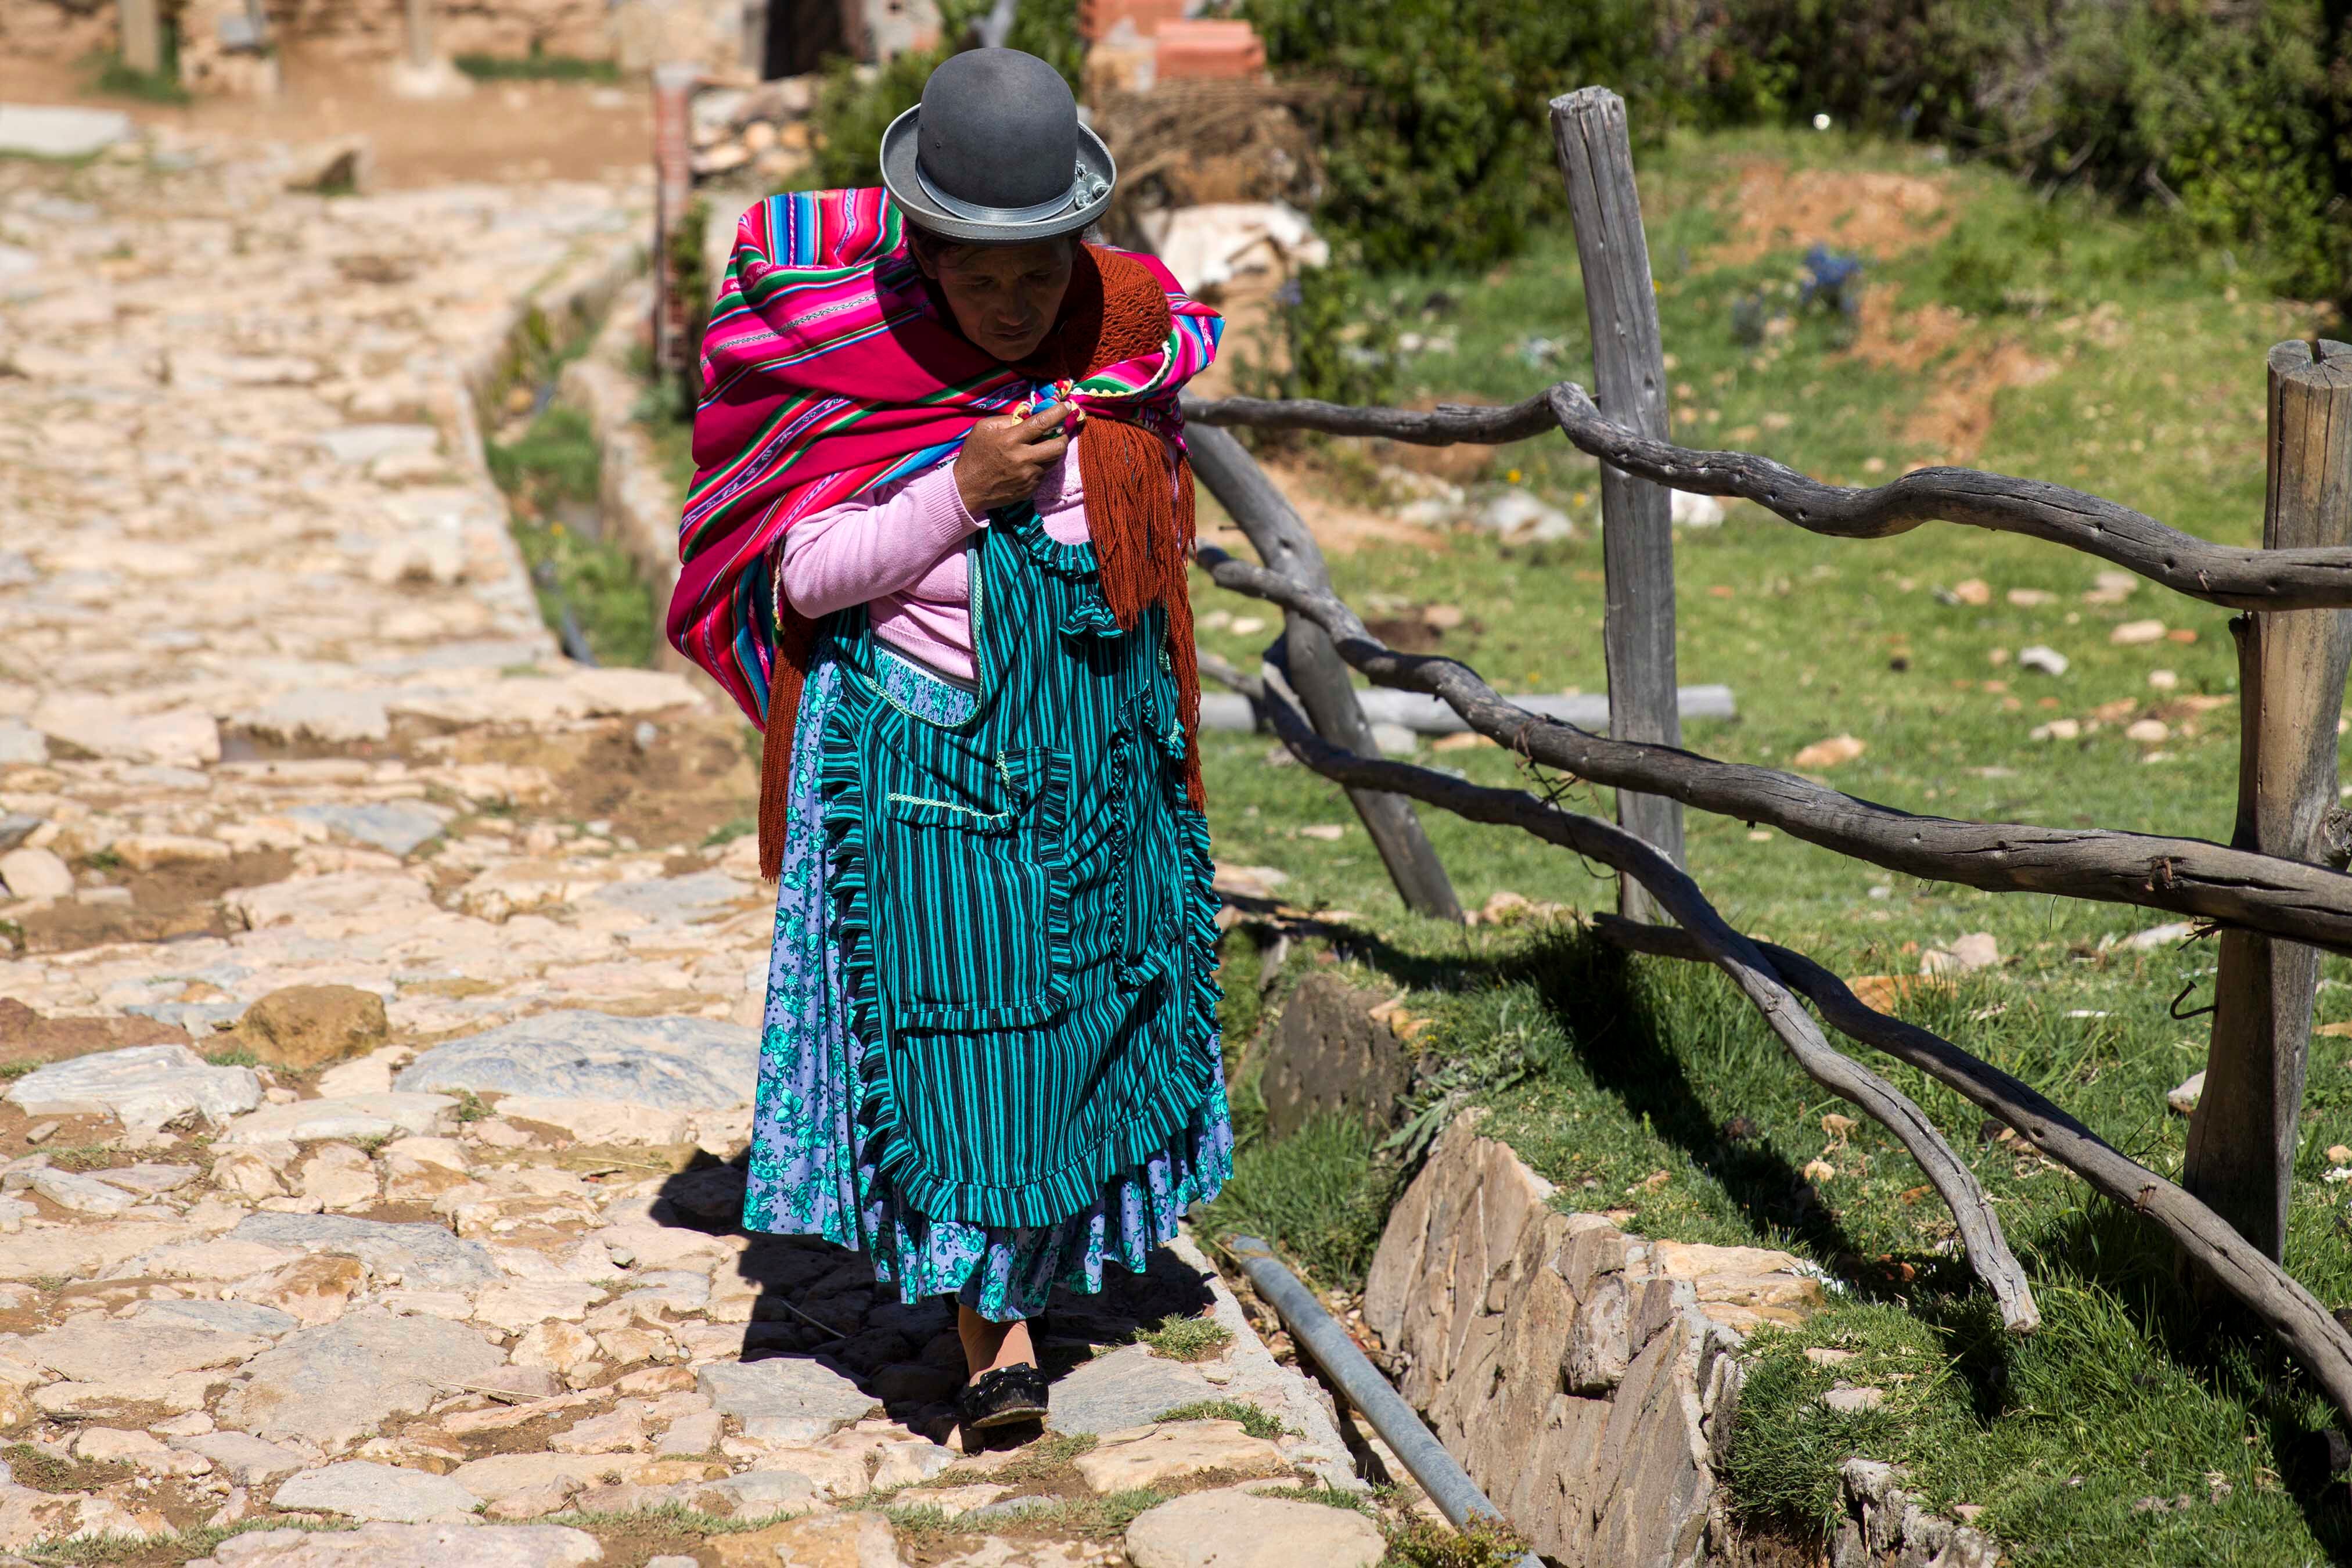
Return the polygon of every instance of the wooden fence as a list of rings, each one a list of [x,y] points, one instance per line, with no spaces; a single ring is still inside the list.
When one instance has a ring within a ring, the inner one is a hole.
[[[2200,1288],[2240,1301],[2281,1338],[2346,1417],[2352,1418],[2352,1333],[2279,1265],[2320,951],[2352,953],[2352,824],[2336,807],[2336,738],[2352,632],[2352,345],[2283,342],[2269,353],[2269,486],[2263,548],[2229,548],[2184,533],[2115,502],[2052,484],[1956,468],[1926,468],[1874,489],[1829,486],[1754,454],[1683,449],[1664,439],[1664,371],[1622,100],[1590,87],[1550,105],[1591,311],[1598,397],[1565,382],[1511,407],[1354,408],[1308,401],[1187,400],[1196,472],[1247,535],[1262,564],[1203,546],[1199,562],[1219,584],[1281,606],[1286,632],[1258,675],[1204,659],[1205,672],[1254,698],[1298,759],[1348,788],[1368,821],[1410,907],[1450,916],[1454,902],[1408,802],[1522,828],[1618,870],[1621,910],[1595,929],[1627,950],[1716,963],[1747,994],[1808,1075],[1886,1125],[1920,1163],[1956,1217],[1973,1268],[2018,1333],[2039,1323],[2030,1287],[1973,1175],[1913,1101],[1828,1042],[1801,995],[1829,1026],[1942,1082],[2172,1238]],[[2085,552],[2200,600],[2237,609],[2242,725],[2239,817],[2231,842],[1916,816],[1789,773],[1696,755],[1677,746],[1668,488],[1750,500],[1790,524],[1835,538],[1882,538],[1937,520],[2026,535]],[[2184,1181],[2177,1184],[2126,1156],[2028,1085],[1927,1030],[1876,1011],[1803,954],[1749,939],[1724,921],[1681,865],[1681,806],[1756,822],[1890,870],[1992,890],[2059,894],[2191,916],[2221,929],[2221,970],[2203,1097],[2192,1117]],[[1226,426],[1314,431],[1431,445],[1508,443],[1556,432],[1601,462],[1609,736],[1519,709],[1460,661],[1388,648],[1332,591],[1310,534]],[[1477,731],[1537,763],[1617,790],[1618,824],[1375,754],[1340,659],[1378,683],[1436,696]]]

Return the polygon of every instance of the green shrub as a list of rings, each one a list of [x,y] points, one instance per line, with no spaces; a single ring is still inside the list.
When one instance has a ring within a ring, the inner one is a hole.
[[[1336,254],[1329,266],[1304,268],[1274,296],[1275,305],[1260,342],[1234,346],[1236,384],[1247,395],[1273,398],[1317,398],[1342,404],[1370,405],[1389,403],[1397,381],[1397,327],[1385,300],[1375,296],[1363,271]]]
[[[1265,38],[1269,62],[1286,74],[1328,81],[1339,89],[1324,110],[1322,149],[1328,191],[1318,215],[1326,226],[1358,237],[1371,267],[1480,267],[1517,252],[1529,227],[1564,213],[1566,200],[1554,165],[1546,105],[1552,97],[1585,85],[1606,85],[1625,97],[1636,135],[1661,135],[1678,101],[1655,48],[1653,7],[1634,0],[1392,0],[1376,6],[1355,0],[1245,0],[1242,9]]]
[[[845,58],[828,61],[814,103],[812,122],[818,134],[814,155],[799,188],[829,189],[869,186],[878,183],[878,159],[882,133],[898,115],[919,101],[928,77],[943,60],[961,49],[973,24],[989,7],[989,0],[943,0],[940,45],[932,49],[905,53],[877,68],[862,67]],[[1075,30],[1076,0],[1026,0],[1019,8],[1006,46],[1028,51],[1053,64],[1076,90],[1082,48]]]
[[[2341,197],[2352,156],[2352,58],[2345,21],[2312,0],[2248,0],[2226,5],[2142,0],[1676,0],[1661,29],[1683,75],[1704,85],[1685,117],[1714,124],[1830,115],[1837,125],[1870,132],[1932,137],[2044,182],[2084,186],[2157,215],[2158,259],[2177,261],[2200,251],[2228,249],[2265,285],[2308,297],[2343,295],[2352,232]]]

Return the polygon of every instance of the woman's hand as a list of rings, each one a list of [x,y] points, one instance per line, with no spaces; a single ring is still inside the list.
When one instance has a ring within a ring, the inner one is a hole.
[[[1070,438],[1059,429],[1071,405],[1066,401],[1060,401],[1025,419],[1013,415],[981,421],[971,428],[955,462],[954,472],[961,497],[971,516],[982,517],[991,509],[1027,500],[1036,491],[1046,468],[1065,454]]]

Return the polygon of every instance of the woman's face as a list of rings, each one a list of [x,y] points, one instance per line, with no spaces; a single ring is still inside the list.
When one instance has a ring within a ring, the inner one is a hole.
[[[1071,278],[1075,244],[1066,237],[1018,247],[953,246],[936,249],[918,245],[914,256],[926,275],[937,282],[963,335],[1000,361],[1024,361],[1037,350],[1056,318]]]

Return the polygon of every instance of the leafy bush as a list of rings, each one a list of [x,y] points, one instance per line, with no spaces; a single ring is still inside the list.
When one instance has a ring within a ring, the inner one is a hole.
[[[1836,122],[1866,132],[1933,137],[2042,181],[2079,184],[2160,215],[2156,232],[2163,258],[2227,247],[2268,286],[2307,296],[2343,295],[2352,233],[2341,197],[2352,153],[2352,61],[2344,22],[2314,0],[2241,0],[2226,5],[2138,0],[1679,0],[1660,29],[1683,72],[1705,83],[1689,117],[1717,123],[1831,115]],[[1969,263],[1990,274],[2000,264],[1986,256]]]
[[[1383,300],[1375,298],[1363,270],[1337,255],[1328,266],[1303,268],[1274,296],[1274,309],[1258,342],[1234,345],[1236,384],[1248,395],[1272,398],[1317,398],[1342,404],[1370,405],[1389,403],[1397,379],[1396,324]]]
[[[989,0],[942,0],[940,43],[932,49],[906,52],[877,68],[863,67],[844,57],[828,62],[815,99],[812,122],[820,134],[803,185],[814,189],[862,187],[877,184],[880,141],[890,121],[919,101],[931,71],[963,47],[974,24],[989,8]],[[1083,50],[1076,34],[1076,0],[1024,0],[1006,45],[1038,56],[1055,66],[1076,90]]]
[[[1552,97],[1587,84],[1605,84],[1625,96],[1636,134],[1654,135],[1665,129],[1669,79],[1654,47],[1653,7],[1637,0],[1392,0],[1373,6],[1356,0],[1245,0],[1241,9],[1264,37],[1270,64],[1286,73],[1330,81],[1341,89],[1323,110],[1327,191],[1318,214],[1324,225],[1357,237],[1372,267],[1483,266],[1518,251],[1530,226],[1564,213],[1565,198],[1553,163],[1546,104]]]

